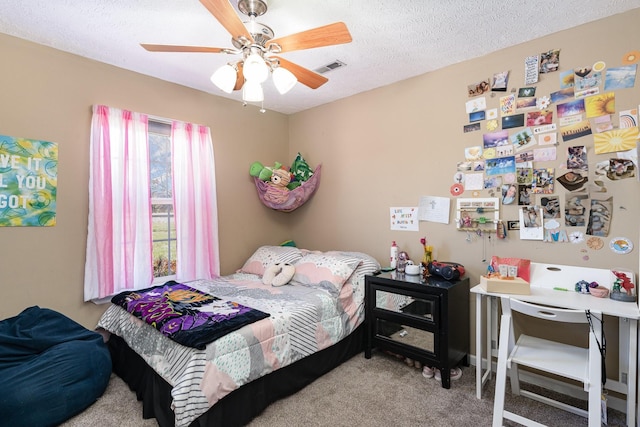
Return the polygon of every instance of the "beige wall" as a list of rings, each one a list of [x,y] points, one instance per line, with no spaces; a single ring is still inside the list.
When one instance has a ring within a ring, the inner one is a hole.
[[[557,48],[561,50],[561,70],[585,66],[602,59],[610,67],[621,66],[623,54],[638,48],[640,8],[631,12],[542,38],[531,42],[361,94],[290,116],[290,156],[299,150],[312,162],[323,162],[322,183],[312,201],[302,208],[293,233],[300,245],[326,249],[334,247],[367,251],[385,264],[392,239],[415,260],[421,257],[420,237],[426,236],[435,249],[436,259],[460,262],[467,267],[473,284],[486,269],[486,262],[493,255],[528,258],[534,261],[601,268],[622,267],[638,272],[638,249],[626,255],[618,255],[605,248],[599,251],[589,250],[585,244],[554,244],[519,239],[517,232],[510,232],[506,240],[473,237],[472,242],[466,242],[467,233],[455,230],[455,199],[449,192],[457,162],[464,161],[464,147],[482,144],[482,135],[486,130],[484,121],[480,132],[463,133],[463,125],[469,123],[464,104],[468,99],[466,85],[510,69],[509,89],[523,87],[524,57]],[[451,197],[451,223],[420,222],[420,232],[390,231],[389,208],[393,206],[418,206],[420,195]],[[615,182],[606,179],[609,196],[613,196],[614,208],[610,236],[627,236],[637,244],[640,183],[632,179]],[[534,166],[558,168],[566,161],[567,146],[586,145],[592,174],[594,164],[615,155],[594,155],[592,135],[558,144],[558,161],[539,163]],[[640,103],[640,75],[634,88],[616,91],[616,110],[637,108]],[[559,72],[541,76],[536,95],[546,95],[559,89]],[[507,220],[518,219],[517,205],[501,206],[500,218]],[[502,93],[487,98],[488,108],[496,107]],[[559,195],[563,204],[567,191],[557,183],[554,195]],[[481,191],[481,197],[490,197],[488,191]],[[473,197],[468,191],[461,197]],[[584,232],[587,227],[576,227]]]
[[[511,231],[506,240],[472,237],[472,242],[466,242],[467,233],[455,230],[455,199],[449,192],[457,162],[464,160],[464,147],[482,145],[482,133],[486,131],[485,123],[479,132],[463,133],[463,125],[469,123],[464,104],[468,100],[467,85],[484,79],[498,72],[510,70],[509,89],[524,86],[524,57],[560,48],[560,70],[590,65],[602,59],[610,68],[622,65],[623,53],[638,49],[640,9],[549,36],[486,56],[465,62],[294,115],[290,119],[290,156],[299,150],[312,162],[323,162],[322,183],[313,199],[296,214],[302,219],[293,225],[293,233],[299,245],[326,250],[332,248],[358,250],[370,253],[384,264],[388,262],[389,247],[393,239],[416,261],[423,255],[419,239],[425,235],[435,248],[435,257],[440,260],[456,261],[465,265],[472,285],[478,283],[492,255],[520,257],[539,262],[601,268],[620,267],[638,273],[638,219],[640,211],[640,184],[632,179],[616,182],[607,181],[608,195],[613,196],[614,211],[609,237],[620,236],[631,238],[636,247],[629,255],[616,255],[606,247],[598,251],[591,250],[584,244],[555,244],[519,239],[518,233]],[[419,222],[419,232],[390,231],[389,208],[393,206],[418,206],[420,195],[451,197],[450,224]],[[586,145],[592,174],[595,163],[608,159],[610,155],[594,155],[592,135],[558,144],[558,160],[534,165],[557,168],[566,161],[566,148],[573,145]],[[637,108],[640,103],[640,75],[634,88],[616,91],[616,110]],[[616,371],[617,322],[606,322],[611,373]],[[559,89],[559,72],[541,76],[536,95],[547,95]],[[500,217],[506,220],[518,219],[517,205],[508,205],[501,208]],[[487,97],[488,108],[498,107],[499,92],[494,98]],[[564,201],[566,190],[556,183],[556,194]],[[472,304],[471,331],[475,326],[475,305]],[[488,191],[482,191],[480,197],[489,197]],[[461,197],[473,197],[467,191]],[[587,227],[577,227],[584,232]]]
[[[248,174],[249,164],[258,159],[268,164],[288,156],[288,116],[270,112],[261,115],[254,107],[244,107],[239,103],[54,50],[0,34],[0,51],[3,65],[0,69],[2,96],[0,103],[0,134],[56,142],[59,149],[57,210],[57,225],[49,228],[5,227],[0,229],[0,266],[3,297],[0,301],[0,318],[10,317],[32,304],[58,310],[88,327],[94,327],[105,307],[83,302],[83,281],[88,207],[89,139],[92,104],[104,104],[157,116],[204,124],[211,128],[215,154],[222,274],[232,273],[250,255],[258,244],[278,242],[291,237],[286,217],[264,208],[255,195],[256,190]]]

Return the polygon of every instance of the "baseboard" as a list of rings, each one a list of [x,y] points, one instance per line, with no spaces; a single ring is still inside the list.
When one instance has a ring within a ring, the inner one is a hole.
[[[521,381],[527,383],[538,386],[582,400],[587,400],[587,393],[580,387],[551,378],[529,372],[521,371],[520,375]],[[626,408],[627,404],[626,400],[613,396],[607,396],[607,405],[608,407],[626,414]],[[476,364],[476,358],[472,354],[470,357],[470,363],[475,370]],[[494,378],[497,367],[494,361],[492,364],[492,370]],[[486,365],[486,361],[483,359],[483,365]]]

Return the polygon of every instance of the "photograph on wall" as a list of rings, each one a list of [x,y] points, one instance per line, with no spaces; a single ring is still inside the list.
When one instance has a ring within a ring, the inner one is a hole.
[[[483,158],[483,150],[481,146],[472,146],[470,147],[466,147],[465,150],[465,160],[469,161],[478,160]]]
[[[483,145],[484,149],[498,147],[496,146],[501,146],[509,144],[509,136],[508,131],[504,130],[488,133],[483,134]]]
[[[469,122],[474,122],[481,121],[485,119],[485,111],[474,111],[476,112],[469,113]]]
[[[514,115],[506,116],[502,117],[502,129],[507,129],[524,126],[524,114],[516,114]]]
[[[527,127],[521,131],[513,134],[510,137],[510,142],[514,145],[516,152],[519,152],[527,149],[537,143],[536,139],[532,132],[531,128]]]
[[[457,171],[464,172],[468,172],[472,170],[472,162],[470,161],[466,161],[464,162],[458,162],[457,165]]]
[[[628,159],[616,158],[610,158],[609,161],[609,167],[607,173],[607,177],[612,180],[619,180],[623,179],[632,178],[636,176],[636,169],[634,164],[632,160]]]
[[[600,94],[591,96],[584,98],[586,117],[589,118],[593,118],[605,115],[615,114],[616,111],[615,106],[615,92],[607,92]]]
[[[491,176],[486,178],[484,181],[484,189],[487,190],[496,189],[502,186],[502,176]]]
[[[58,163],[58,143],[0,135],[0,226],[56,226],[57,173]]]
[[[561,214],[560,201],[558,196],[544,196],[540,198],[540,204],[542,208],[543,212],[543,219],[555,219],[560,218]]]
[[[575,100],[560,104],[556,106],[558,118],[577,115],[581,114],[585,112],[585,99],[578,99],[580,100]]]
[[[552,50],[540,54],[540,73],[545,73],[554,72],[558,70],[560,61],[560,49]]]
[[[515,155],[517,164],[519,163],[532,162],[534,159],[533,150],[529,150],[531,151],[525,151],[518,153]],[[518,164],[517,167],[519,166]]]
[[[592,134],[591,127],[589,120],[582,120],[582,121],[566,126],[560,128],[560,132],[564,141],[566,142],[574,139]]]
[[[486,171],[486,175],[500,175],[508,173],[515,173],[516,167],[515,159],[512,155],[507,157],[491,159],[486,160],[485,165]]]
[[[532,162],[522,162],[516,164],[516,182],[519,184],[525,184],[530,185],[533,180],[533,169]]]
[[[587,202],[589,195],[582,193],[572,195],[566,198],[565,207],[565,225],[571,227],[577,227],[586,226],[586,221],[585,219]]]
[[[637,127],[630,128],[616,129],[600,133],[594,134],[594,148],[595,154],[600,154],[630,150],[635,148],[639,135],[639,128]]]
[[[571,192],[579,191],[583,189],[585,185],[588,181],[588,177],[586,172],[582,172],[578,170],[572,170],[558,177],[557,176],[557,181],[567,190]]]
[[[561,89],[565,89],[572,88],[574,87],[575,79],[575,77],[574,70],[567,70],[565,71],[561,71],[559,74],[559,85]]]
[[[540,110],[538,111],[534,111],[526,113],[526,125],[530,127],[537,126],[545,125],[553,123],[553,110]]]
[[[552,194],[554,190],[554,168],[536,168],[533,170],[532,193],[535,194]]]
[[[479,131],[481,128],[480,123],[472,123],[474,124],[463,125],[463,132],[466,133],[475,131]]]
[[[536,87],[523,87],[518,89],[518,98],[525,98],[534,97],[536,92]]]
[[[542,209],[536,206],[524,206],[519,210],[520,228],[520,239],[527,240],[543,240],[544,236],[544,232],[542,216]]]
[[[517,199],[518,189],[516,184],[510,183],[512,184],[503,184],[501,187],[501,193],[502,198],[501,200],[504,205],[513,204]]]
[[[516,101],[516,110],[522,111],[525,110],[531,110],[537,108],[536,102],[536,98],[517,98]]]
[[[604,237],[608,237],[612,211],[612,197],[603,200],[591,199],[590,207],[589,220],[586,232],[587,235]]]
[[[567,100],[574,99],[574,91],[573,86],[569,88],[561,89],[561,90],[550,93],[551,101],[552,102],[556,104]]]
[[[486,110],[486,98],[484,97],[480,97],[472,100],[467,101],[465,105],[466,107],[466,113],[470,113],[478,111],[482,111]]]
[[[602,77],[601,72],[596,72],[590,66],[588,67],[574,68],[574,91],[582,91],[596,87],[600,85],[602,81]]]
[[[508,84],[509,71],[505,71],[494,74],[492,88],[491,86],[491,91],[495,91],[506,92]]]
[[[526,206],[531,205],[532,199],[531,185],[518,185],[518,205],[521,206]]]
[[[637,64],[629,65],[607,69],[605,73],[605,80],[604,89],[605,91],[612,90],[617,90],[627,88],[632,88],[635,84]]]
[[[567,162],[567,168],[573,170],[577,169],[582,170],[588,170],[587,153],[585,146],[572,146],[567,148],[568,155]]]
[[[481,95],[489,91],[490,89],[490,79],[488,78],[479,82],[468,85],[468,96],[473,97]]]

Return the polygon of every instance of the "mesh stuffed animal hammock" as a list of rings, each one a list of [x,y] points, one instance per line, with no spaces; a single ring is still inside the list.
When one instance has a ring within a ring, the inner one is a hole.
[[[314,171],[313,175],[308,180],[301,183],[301,185],[291,190],[283,190],[282,197],[277,201],[268,195],[269,191],[273,189],[272,185],[268,182],[262,181],[258,177],[254,177],[256,188],[260,199],[264,205],[272,209],[285,212],[290,212],[296,209],[305,203],[313,194],[319,185],[321,173],[321,165],[318,165]]]

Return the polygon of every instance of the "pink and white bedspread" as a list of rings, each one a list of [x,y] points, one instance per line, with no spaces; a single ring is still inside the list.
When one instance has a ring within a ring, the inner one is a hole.
[[[204,350],[186,347],[176,343],[117,305],[109,306],[97,325],[120,337],[172,386],[173,409],[176,417],[176,427],[186,426],[226,395],[247,383],[336,343],[354,331],[364,320],[364,275],[369,274],[379,267],[376,261],[367,256],[366,261],[361,262],[348,279],[338,288],[326,282],[309,284],[303,277],[279,288],[262,284],[260,275],[241,272],[211,280],[188,281],[189,286],[218,297],[235,301],[270,314],[268,318],[247,325],[208,344]]]

